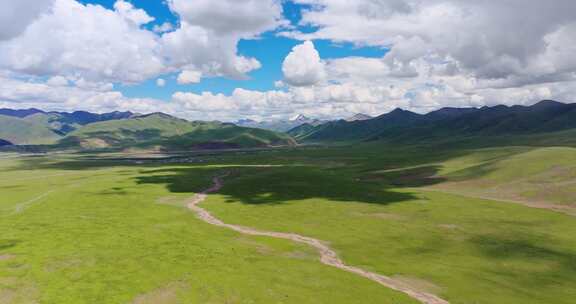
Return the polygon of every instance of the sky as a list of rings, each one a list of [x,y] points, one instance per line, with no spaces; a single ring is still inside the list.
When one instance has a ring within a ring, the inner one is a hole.
[[[299,114],[322,119],[344,118],[359,113],[379,115],[398,108],[424,113],[444,107],[477,107],[498,105],[529,105],[544,99],[553,99],[565,102],[576,102],[576,0],[518,0],[496,1],[459,0],[102,0],[4,0],[0,5],[0,107],[67,111],[84,110],[96,112],[131,111],[140,113],[163,112],[189,119],[232,121],[243,118],[259,120],[284,119]]]

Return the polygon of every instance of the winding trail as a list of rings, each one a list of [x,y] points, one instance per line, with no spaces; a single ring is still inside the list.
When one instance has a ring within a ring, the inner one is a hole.
[[[13,210],[9,215],[14,215],[22,212],[33,204],[42,200],[55,191],[56,190],[49,190],[37,196],[26,201],[20,203],[15,206]]]
[[[290,240],[296,242],[305,244],[317,249],[321,257],[320,261],[324,264],[358,275],[376,282],[388,288],[402,292],[422,303],[429,304],[450,304],[446,301],[435,295],[419,290],[407,284],[383,275],[367,271],[357,267],[346,265],[338,256],[336,252],[320,240],[291,233],[262,231],[252,228],[236,225],[228,224],[215,217],[206,210],[198,205],[205,200],[209,194],[219,191],[223,186],[222,178],[229,174],[213,177],[213,185],[209,188],[191,198],[187,205],[189,209],[195,212],[200,219],[210,224],[230,229],[238,232],[244,234],[256,236],[265,236]]]

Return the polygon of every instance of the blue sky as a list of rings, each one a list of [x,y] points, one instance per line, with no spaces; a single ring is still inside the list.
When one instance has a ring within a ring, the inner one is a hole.
[[[293,47],[302,42],[297,40],[281,37],[272,32],[261,34],[261,39],[249,40],[241,40],[237,48],[240,55],[256,58],[263,66],[247,75],[251,78],[244,80],[236,80],[222,77],[208,78],[203,78],[199,84],[181,85],[176,82],[177,74],[163,75],[159,78],[166,80],[166,84],[163,88],[156,85],[156,78],[136,85],[117,85],[116,89],[122,92],[126,97],[145,98],[151,98],[169,100],[174,92],[183,90],[188,92],[201,93],[206,91],[214,93],[222,93],[228,95],[236,88],[242,88],[251,90],[264,91],[275,89],[275,82],[282,80],[282,62]],[[337,43],[327,40],[316,40],[315,46],[323,59],[343,58],[352,56],[371,57],[383,57],[388,49],[375,47],[357,47],[349,43]],[[131,2],[135,7],[143,9],[156,20],[146,25],[149,29],[167,22],[177,25],[178,17],[174,15],[163,1],[155,0],[132,0]],[[299,26],[302,11],[306,6],[295,4],[290,1],[284,1],[283,6],[284,17],[303,32],[313,29],[305,26]],[[115,0],[82,0],[81,3],[88,4],[98,4],[112,10]]]

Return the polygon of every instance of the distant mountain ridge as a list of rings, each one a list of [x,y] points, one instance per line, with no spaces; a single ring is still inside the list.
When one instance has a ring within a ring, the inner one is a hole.
[[[303,124],[318,125],[326,122],[318,119],[308,118],[306,115],[299,114],[287,120],[278,119],[267,121],[261,121],[261,122],[249,119],[242,119],[235,122],[234,124],[238,126],[246,127],[263,129],[268,130],[279,132],[286,132],[290,130]]]
[[[23,118],[27,116],[39,113],[45,113],[44,111],[37,109],[33,108],[27,109],[11,109],[4,108],[0,109],[0,115],[3,115],[13,117]]]
[[[349,122],[358,121],[368,120],[373,118],[374,117],[365,114],[359,113],[350,117],[345,119],[345,120]]]
[[[101,114],[93,113],[85,111],[63,112],[55,111],[45,111],[38,109],[34,108],[24,109],[12,109],[2,108],[0,111],[0,115],[22,118],[37,114],[48,114],[59,115],[67,119],[76,123],[86,124],[99,121],[111,120],[116,119],[120,119],[132,117],[138,115],[131,112],[121,112],[117,111],[106,113]]]
[[[130,112],[114,112],[99,114],[82,111],[68,112],[46,112],[38,109],[18,110],[2,109],[2,113],[10,115],[0,115],[0,146],[16,145],[21,146],[47,145],[57,149],[84,149],[117,150],[136,148],[168,150],[173,149],[214,149],[260,147],[284,145],[292,145],[296,142],[288,135],[265,130],[246,128],[224,123],[212,122],[192,122],[163,113],[153,113],[141,115]]]
[[[549,100],[545,100],[531,106],[500,106],[477,108],[445,108],[422,115],[401,109],[397,109],[389,113],[371,119],[359,121],[351,121],[341,120],[327,123],[312,127],[308,126],[293,129],[287,132],[300,141],[305,142],[333,142],[375,140],[395,140],[414,141],[447,136],[486,136],[553,132],[576,128],[576,104],[567,104]]]

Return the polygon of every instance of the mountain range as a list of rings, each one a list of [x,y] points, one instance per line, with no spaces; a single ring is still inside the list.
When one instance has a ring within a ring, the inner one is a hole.
[[[193,122],[178,118],[162,113],[155,113],[144,115],[135,114],[130,112],[114,112],[101,114],[79,111],[70,113],[60,112],[46,112],[36,109],[20,110],[0,109],[0,116],[0,146],[15,145],[50,145],[55,148],[82,149],[125,149],[136,148],[160,150],[193,149],[209,149],[258,147],[295,144],[293,139],[288,135],[265,130],[240,127],[230,124],[215,122]]]
[[[100,114],[79,111],[70,113],[62,112],[46,112],[36,109],[18,110],[0,109],[0,146],[15,145],[50,145],[57,148],[80,149],[128,149],[133,148],[161,150],[215,149],[293,145],[297,143],[323,143],[375,141],[413,142],[475,136],[489,137],[493,136],[541,134],[572,129],[576,129],[576,104],[567,104],[549,100],[545,100],[531,106],[499,106],[478,108],[445,108],[425,114],[419,114],[400,109],[373,118],[359,113],[347,119],[332,121],[322,121],[301,115],[289,120],[265,123],[245,120],[235,124],[230,123],[189,121],[161,113],[142,115],[129,112],[115,112]],[[283,133],[268,129],[285,130],[291,126],[295,126]]]
[[[287,132],[297,127],[305,124],[313,126],[317,126],[328,122],[328,120],[322,120],[314,118],[310,118],[302,114],[300,114],[286,120],[278,119],[260,121],[256,121],[251,119],[240,119],[233,124],[240,126],[270,130],[280,132]],[[350,122],[355,121],[360,121],[370,119],[374,117],[360,113],[358,113],[344,119],[345,120]]]
[[[250,119],[243,119],[239,120],[234,123],[238,126],[246,127],[263,129],[268,130],[279,132],[286,132],[294,128],[303,124],[318,125],[326,122],[318,119],[309,118],[304,115],[300,114],[290,119],[284,120],[280,119],[276,119],[264,121],[257,121]]]
[[[305,123],[287,132],[301,142],[341,142],[375,140],[416,141],[455,136],[479,136],[516,135],[559,131],[576,128],[576,104],[566,104],[549,100],[545,100],[531,106],[510,106],[500,105],[492,107],[474,108],[445,108],[423,115],[400,109],[391,112],[371,119],[355,121],[337,120],[314,126]]]

